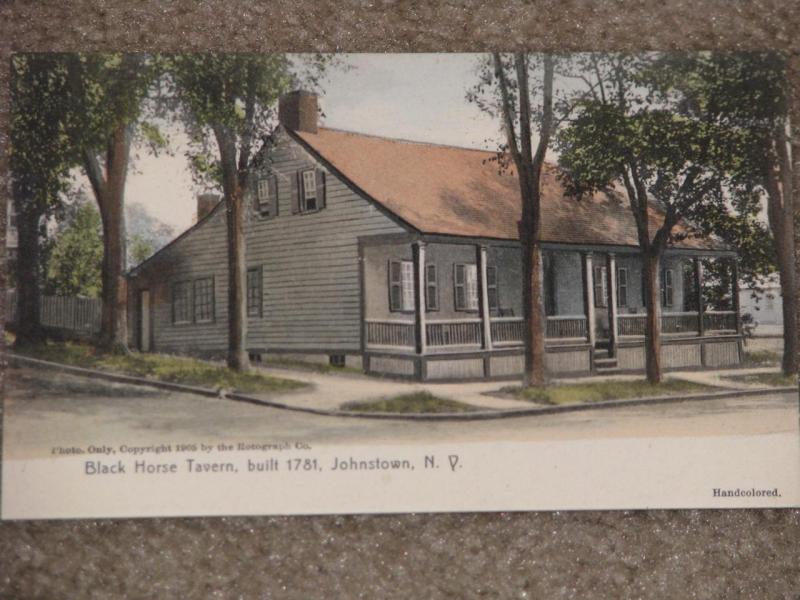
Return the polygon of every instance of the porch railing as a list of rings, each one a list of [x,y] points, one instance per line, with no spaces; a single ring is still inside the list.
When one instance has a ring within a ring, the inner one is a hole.
[[[706,331],[728,331],[735,332],[737,329],[736,311],[708,311],[704,313],[704,327]]]
[[[586,323],[586,317],[582,315],[567,315],[563,316],[548,316],[546,320],[546,338],[556,338],[560,339],[573,338],[585,338],[587,334]]]
[[[492,340],[494,344],[503,345],[522,344],[524,333],[524,319],[517,317],[497,317],[490,320]]]
[[[427,344],[432,347],[441,346],[467,346],[480,345],[482,342],[482,324],[480,320],[466,319],[453,320],[428,321],[426,325],[427,329]]]
[[[368,346],[378,346],[412,348],[415,346],[415,333],[414,321],[406,321],[394,320],[390,321],[366,320],[366,340]]]
[[[661,331],[665,334],[678,334],[682,333],[699,334],[698,312],[682,312],[680,313],[667,313],[661,315]],[[715,311],[703,313],[705,331],[736,331],[736,311]],[[646,314],[626,314],[618,317],[619,336],[645,336]]]

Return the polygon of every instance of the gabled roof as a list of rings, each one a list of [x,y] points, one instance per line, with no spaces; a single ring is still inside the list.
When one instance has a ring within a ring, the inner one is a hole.
[[[517,177],[510,171],[500,173],[494,152],[391,139],[319,127],[318,133],[295,131],[290,133],[377,203],[422,233],[503,239],[518,239],[517,225],[522,211]],[[566,196],[557,176],[557,167],[546,164],[543,175],[542,218],[542,241],[588,245],[613,245],[638,246],[638,238],[634,219],[625,195],[616,193],[598,193],[578,199]],[[703,249],[725,249],[720,242],[707,238],[691,237],[677,243],[675,247]],[[650,209],[651,231],[655,231],[663,220],[663,213],[655,207]],[[688,226],[682,224],[675,228],[688,231]]]

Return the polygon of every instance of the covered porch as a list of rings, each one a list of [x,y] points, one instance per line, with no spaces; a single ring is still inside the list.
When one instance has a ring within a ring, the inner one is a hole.
[[[361,239],[362,351],[366,372],[426,379],[454,379],[519,376],[523,369],[524,320],[522,306],[522,272],[519,246],[517,242],[436,236],[383,236]],[[636,248],[599,246],[590,248],[545,243],[543,268],[546,322],[546,368],[553,374],[588,374],[613,371],[636,371],[644,368],[644,331],[647,312],[643,301],[641,262]],[[692,250],[669,251],[662,265],[662,359],[666,368],[693,368],[739,364],[741,348],[735,254],[728,252],[700,252]]]

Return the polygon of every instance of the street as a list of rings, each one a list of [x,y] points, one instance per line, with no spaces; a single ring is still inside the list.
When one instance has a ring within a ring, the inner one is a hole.
[[[409,443],[570,440],[610,438],[754,435],[798,432],[798,399],[795,393],[647,405],[469,422],[420,422],[319,416],[232,401],[117,384],[37,370],[10,368],[6,372],[3,434],[5,459],[49,456],[53,447],[132,443],[251,442],[309,441],[316,444]]]

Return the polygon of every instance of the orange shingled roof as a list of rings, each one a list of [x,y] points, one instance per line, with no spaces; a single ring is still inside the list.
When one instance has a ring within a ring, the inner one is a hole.
[[[508,172],[501,174],[493,152],[398,140],[330,129],[320,128],[317,133],[292,132],[372,199],[420,231],[426,233],[517,240],[517,225],[521,210],[520,193],[516,177]],[[574,244],[638,246],[635,222],[624,195],[599,193],[579,199],[567,197],[556,176],[556,167],[548,164],[543,175],[542,218],[542,241]],[[675,245],[686,248],[722,248],[714,240],[691,237]],[[651,208],[651,232],[663,219],[663,213]]]

